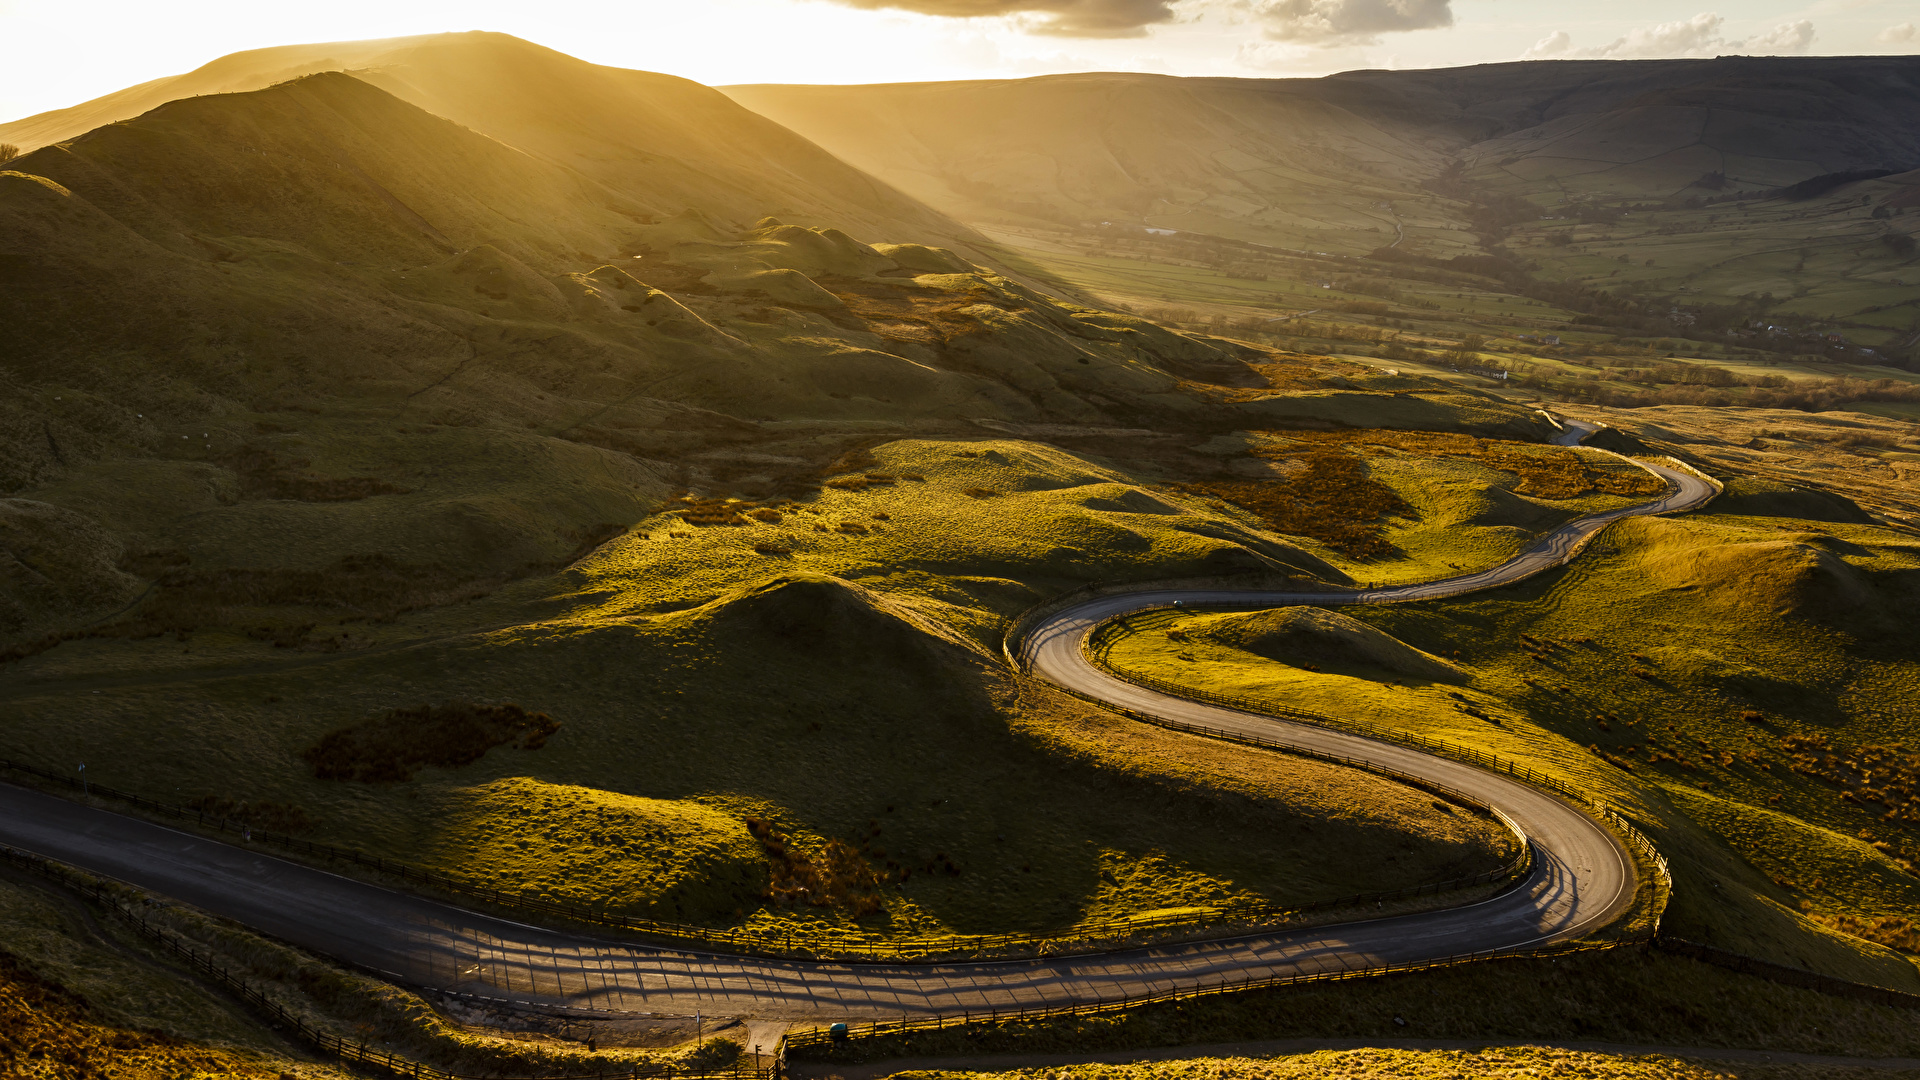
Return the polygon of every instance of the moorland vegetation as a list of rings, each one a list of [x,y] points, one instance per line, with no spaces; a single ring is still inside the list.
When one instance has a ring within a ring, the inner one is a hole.
[[[0,172],[0,314],[10,329],[0,399],[0,757],[58,766],[83,756],[97,781],[502,888],[618,914],[854,944],[1027,930],[1250,900],[1287,904],[1457,877],[1503,864],[1511,841],[1494,823],[1372,774],[1144,727],[1008,671],[998,649],[1021,611],[1088,582],[1220,579],[1336,589],[1485,570],[1567,521],[1657,494],[1632,455],[1677,455],[1726,485],[1706,512],[1614,526],[1572,567],[1493,594],[1390,608],[1200,615],[1118,643],[1117,668],[1471,742],[1606,794],[1654,836],[1675,867],[1672,934],[1852,981],[1916,990],[1912,720],[1892,704],[1909,695],[1917,436],[1905,235],[1912,173],[1803,184],[1909,153],[1912,113],[1824,61],[1793,61],[1797,95],[1827,95],[1858,139],[1755,124],[1784,166],[1734,165],[1723,118],[1681,131],[1683,111],[1774,116],[1741,93],[1772,61],[1484,69],[1493,97],[1426,73],[1355,73],[1308,86],[1111,76],[907,88],[708,88],[579,62],[498,34],[244,53],[138,93],[0,127],[24,152]],[[1661,955],[1610,954],[1000,1030],[964,1045],[1079,1048],[1280,1033],[1341,1038],[1449,1002],[1427,1037],[1719,1038],[1787,1048],[1913,1050],[1893,1015]],[[9,877],[10,936],[0,1006],[30,1018],[23,1047],[82,1064],[113,1046],[174,1066],[327,1075],[172,975],[100,981],[122,943]],[[375,1030],[424,1060],[524,1069],[591,1061],[557,1030],[499,1042],[486,1032],[527,1018],[458,1013],[178,911],[166,916],[332,1024]],[[1044,170],[978,148],[988,138],[1084,164],[1113,109],[1137,159],[1180,164],[1158,187],[1100,168]],[[1676,143],[1658,167],[1573,169],[1624,130]],[[935,172],[898,173],[889,140],[938,131]],[[1563,429],[1542,407],[1607,424],[1588,450],[1548,445]],[[1497,104],[1566,90],[1588,86],[1549,118]],[[1522,1058],[1486,1066],[1643,1069],[1641,1063]],[[1545,991],[1524,1008],[1501,990],[1521,970]],[[1868,73],[1905,87],[1912,63],[1889,58]],[[1032,117],[1014,140],[982,118]],[[664,1020],[635,1047],[684,1035]]]

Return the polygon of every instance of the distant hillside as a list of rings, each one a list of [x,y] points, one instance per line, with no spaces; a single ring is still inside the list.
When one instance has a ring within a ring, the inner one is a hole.
[[[175,99],[256,89],[315,72],[346,71],[438,116],[584,174],[631,199],[634,213],[665,216],[690,208],[750,220],[769,213],[808,222],[823,222],[894,239],[967,246],[978,239],[964,227],[859,172],[813,144],[699,84],[666,75],[597,66],[504,34],[476,32],[371,41],[290,46],[231,54],[184,75],[143,84],[73,107],[0,125],[0,140],[31,150],[136,116]]]
[[[1076,226],[1112,221],[1207,233],[1284,246],[1319,246],[1329,236],[1370,249],[1395,239],[1394,204],[1414,208],[1427,197],[1419,182],[1440,173],[1458,138],[1429,132],[1435,110],[1367,86],[1331,86],[1320,80],[1183,79],[1163,76],[1095,73],[1020,80],[868,86],[745,86],[725,88],[735,99],[816,141],[861,168],[964,220]],[[1456,225],[1460,215],[1436,206],[1418,208],[1416,225],[1442,232]]]
[[[1920,57],[1726,58],[1712,60],[1527,62],[1429,71],[1359,71],[1318,79],[1180,79],[1154,75],[1088,74],[1005,81],[854,86],[738,86],[726,93],[891,183],[967,221],[1087,225],[1109,220],[1268,243],[1361,253],[1406,235],[1412,249],[1457,254],[1470,187],[1557,200],[1569,194],[1669,198],[1702,181],[1728,190],[1777,188],[1830,172],[1920,165]]]
[[[850,446],[881,433],[978,433],[984,425],[1143,425],[1223,432],[1293,417],[1393,417],[1430,428],[1476,424],[1530,431],[1526,412],[1467,393],[1402,398],[1288,368],[1286,384],[1320,391],[1310,399],[1273,392],[1272,354],[1233,342],[1172,332],[1140,318],[1064,305],[939,247],[692,208],[664,217],[638,193],[697,169],[685,158],[611,182],[457,125],[346,73],[321,73],[253,92],[185,98],[21,157],[0,173],[0,380],[0,496],[43,504],[48,529],[140,551],[185,552],[208,573],[310,570],[358,558],[344,588],[392,592],[384,567],[403,565],[431,598],[453,595],[447,583],[498,580],[567,561],[608,527],[641,519],[674,489],[800,495]],[[27,605],[45,616],[0,618],[32,633],[66,625],[77,605],[42,599]],[[126,579],[101,571],[100,604],[122,603]]]

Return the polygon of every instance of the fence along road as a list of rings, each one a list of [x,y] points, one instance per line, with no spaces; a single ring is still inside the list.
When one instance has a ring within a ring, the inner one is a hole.
[[[1173,721],[1237,732],[1374,763],[1476,795],[1520,823],[1535,842],[1534,870],[1523,885],[1494,898],[1448,910],[1332,926],[1063,958],[946,964],[899,964],[765,959],[612,942],[585,934],[546,930],[379,887],[262,853],[10,785],[0,785],[0,842],[162,894],[344,962],[415,987],[527,1004],[605,1011],[799,1018],[898,1018],[1116,1001],[1184,987],[1405,964],[1568,939],[1605,924],[1632,903],[1634,865],[1614,835],[1573,807],[1508,778],[1397,745],[1163,695],[1113,678],[1087,662],[1080,645],[1100,621],[1170,602],[1240,607],[1381,602],[1451,595],[1514,581],[1569,559],[1581,541],[1620,516],[1685,510],[1711,499],[1715,488],[1693,473],[1649,465],[1673,486],[1657,503],[1572,523],[1497,570],[1428,585],[1354,593],[1320,594],[1199,590],[1102,597],[1051,615],[1021,639],[1017,653],[1035,672],[1070,689]]]

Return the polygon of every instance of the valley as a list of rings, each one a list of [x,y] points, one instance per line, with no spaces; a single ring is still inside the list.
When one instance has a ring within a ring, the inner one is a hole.
[[[499,33],[265,49],[0,129],[25,151],[0,169],[0,692],[8,845],[147,890],[118,892],[314,1028],[459,1075],[753,1070],[789,1025],[794,1070],[969,1053],[1094,1053],[1209,1040],[1378,1038],[1407,995],[1454,1001],[1419,1037],[1913,1055],[1917,899],[1908,813],[1920,403],[1911,58],[1534,63],[1269,81],[1108,74],[902,85],[725,87],[591,64]],[[0,872],[0,1002],[77,1060],[114,1048],[236,1075],[341,1075],[26,860]],[[1133,1002],[1128,1008],[827,1036],[821,1024]],[[1513,957],[1369,979],[1254,986],[1261,979],[1429,962],[1481,950]],[[162,872],[87,840],[119,829],[183,867]],[[1153,995],[1239,981],[1245,991],[1182,1003]],[[1515,764],[1520,781],[1457,760],[1477,753]]]

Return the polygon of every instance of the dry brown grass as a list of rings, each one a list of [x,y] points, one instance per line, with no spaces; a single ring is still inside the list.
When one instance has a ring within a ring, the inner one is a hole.
[[[751,523],[742,511],[754,509],[754,504],[730,499],[685,496],[681,501],[686,504],[683,508],[667,511],[667,514],[680,517],[689,524],[699,526],[743,526]]]
[[[277,1077],[279,1072],[224,1052],[183,1042],[158,1032],[130,1030],[103,1023],[85,999],[38,978],[9,955],[0,952],[0,1076],[68,1080],[104,1080],[109,1077],[169,1077],[180,1076]]]
[[[988,327],[966,309],[982,304],[1006,308],[1006,304],[990,290],[980,285],[963,292],[849,279],[832,279],[821,282],[845,304],[849,313],[882,339],[938,346],[961,336],[988,332]]]
[[[1655,496],[1665,491],[1665,483],[1644,471],[1624,465],[1601,469],[1590,459],[1569,448],[1537,445],[1454,433],[1379,429],[1362,431],[1288,432],[1285,437],[1308,447],[1346,446],[1366,453],[1381,447],[1419,455],[1469,458],[1519,477],[1516,493],[1551,500],[1576,498],[1594,491],[1628,497]],[[1296,455],[1283,449],[1255,451],[1261,457],[1284,458]]]
[[[1835,749],[1827,736],[1819,734],[1795,734],[1782,737],[1781,746],[1790,756],[1789,769],[1795,773],[1824,780],[1835,787],[1840,801],[1878,808],[1881,825],[1904,832],[1911,841],[1920,818],[1920,755],[1900,744],[1877,744],[1848,749]],[[1875,838],[1869,831],[1860,836],[1912,874],[1920,875],[1920,842],[1903,843]]]
[[[1387,555],[1394,549],[1383,536],[1386,517],[1407,512],[1412,508],[1388,486],[1369,476],[1362,460],[1352,455],[1326,450],[1308,456],[1304,470],[1287,479],[1264,481],[1215,480],[1180,485],[1179,490],[1223,500],[1254,514],[1277,532],[1314,538],[1355,559]]]
[[[318,778],[380,783],[408,781],[424,766],[455,767],[476,761],[496,746],[511,744],[521,750],[538,750],[562,725],[543,713],[530,713],[517,704],[496,705],[453,702],[394,710],[373,719],[331,732],[301,754]]]
[[[1920,926],[1905,917],[1893,916],[1863,918],[1850,915],[1836,915],[1808,913],[1808,917],[1842,933],[1911,954],[1920,954]]]
[[[767,819],[752,817],[745,819],[748,829],[764,848],[773,869],[766,896],[777,903],[839,908],[859,917],[885,910],[885,897],[879,892],[883,878],[868,859],[869,852],[884,858],[884,850],[873,851],[864,842],[859,849],[841,839],[830,839],[819,853],[810,856],[796,848],[790,836],[781,832]],[[875,827],[868,841],[879,836]]]

